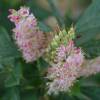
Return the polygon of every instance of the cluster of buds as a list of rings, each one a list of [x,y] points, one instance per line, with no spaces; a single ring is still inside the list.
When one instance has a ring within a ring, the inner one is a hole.
[[[35,60],[41,56],[42,56],[45,51],[46,46],[45,35],[41,30],[40,32],[38,25],[37,26],[37,21],[33,14],[30,14],[29,12],[29,8],[23,7],[22,7],[17,11],[13,9],[10,9],[10,15],[7,17],[11,20],[10,21],[14,22],[16,27],[13,30],[14,34],[13,36],[16,41],[16,43],[21,51],[22,51],[23,57],[26,61],[27,62],[31,62]]]
[[[46,50],[45,60],[49,62],[49,63],[53,63],[54,61],[54,59],[56,55],[56,50],[61,44],[65,44],[65,45],[71,40],[75,38],[74,29],[72,26],[68,32],[64,29],[61,31],[55,33],[54,37]],[[53,34],[54,34],[54,33],[53,32]]]

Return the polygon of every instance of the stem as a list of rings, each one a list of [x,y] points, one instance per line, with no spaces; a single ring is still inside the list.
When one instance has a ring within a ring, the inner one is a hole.
[[[63,28],[65,27],[64,21],[60,13],[54,3],[53,0],[48,0],[48,2],[51,8],[53,14],[56,18],[60,27]]]

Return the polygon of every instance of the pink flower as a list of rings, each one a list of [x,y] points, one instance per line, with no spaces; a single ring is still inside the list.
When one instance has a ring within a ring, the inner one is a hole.
[[[65,64],[61,66],[57,65],[53,65],[50,69],[49,67],[47,78],[50,80],[53,80],[47,83],[48,89],[48,94],[53,94],[51,93],[58,94],[59,92],[63,92],[70,91],[70,87],[73,86],[74,82],[75,83],[77,76],[78,73],[77,72],[76,66],[68,66],[67,64],[67,67],[65,67],[66,65]]]
[[[13,9],[9,9],[10,15],[7,17],[11,20],[10,21],[15,23],[15,24],[19,23],[19,22],[21,19],[21,17],[19,16],[17,11]]]
[[[12,10],[11,9],[11,14],[9,16],[10,20],[14,22],[16,27],[13,30],[14,34],[13,35],[14,40],[15,38],[16,43],[21,51],[22,51],[23,57],[27,62],[31,62],[37,59],[42,56],[45,51],[46,46],[45,37],[44,33],[43,32],[39,30],[37,23],[37,21],[33,14],[29,14],[29,8],[23,7],[21,7],[18,11]],[[17,22],[16,17],[17,16],[20,18]]]
[[[66,47],[63,45],[62,45],[58,48],[57,49],[57,58],[56,56],[57,61],[60,61],[66,59]]]
[[[73,41],[69,41],[68,45],[61,45],[61,46],[57,48],[56,63],[51,66],[53,67],[49,68],[47,76],[48,79],[51,80],[51,81],[47,83],[48,87],[48,94],[55,93],[53,94],[58,94],[59,92],[66,91],[70,91],[70,87],[73,86],[73,85],[76,81],[79,76],[79,73],[81,69],[81,65],[83,64],[84,60],[84,56],[81,49],[75,47]]]
[[[22,7],[17,11],[13,9],[9,9],[10,15],[8,17],[10,20],[11,21],[15,23],[15,26],[17,24],[22,20],[24,19],[22,18],[27,18],[25,17],[29,16],[29,8],[25,7]]]

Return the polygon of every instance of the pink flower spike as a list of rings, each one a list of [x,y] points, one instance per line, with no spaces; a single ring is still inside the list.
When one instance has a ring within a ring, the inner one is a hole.
[[[22,52],[23,56],[23,57],[26,61],[27,62],[31,62],[36,60],[44,54],[46,46],[45,37],[44,33],[41,31],[39,29],[37,25],[37,21],[34,15],[33,14],[29,14],[29,8],[23,7],[22,7],[17,11],[15,13],[15,10],[10,10],[11,14],[8,16],[11,21],[14,22],[16,27],[13,30],[14,33],[13,38],[15,39],[16,43],[18,46],[20,51]]]
[[[47,83],[48,87],[48,94],[55,93],[53,94],[58,94],[60,92],[70,91],[70,87],[73,86],[74,82],[76,81],[78,77],[80,77],[79,73],[81,70],[81,65],[83,64],[84,60],[84,56],[81,50],[82,49],[79,49],[74,46],[74,42],[72,41],[71,41],[67,44],[69,45],[64,46],[66,45],[61,45],[61,46],[57,48],[56,53],[57,51],[56,56],[56,63],[54,63],[50,69],[52,70],[48,70],[47,78],[52,81]]]

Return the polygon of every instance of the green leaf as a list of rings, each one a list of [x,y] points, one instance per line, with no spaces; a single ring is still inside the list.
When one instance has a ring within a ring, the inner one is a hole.
[[[100,7],[99,3],[100,5],[100,0],[94,0],[94,1],[85,12],[83,15],[77,23],[75,27],[76,27],[76,30],[77,36],[81,36],[79,37],[81,38],[77,39],[76,43],[79,45],[86,42],[91,39],[93,38],[98,34],[100,34]]]
[[[80,82],[78,81],[75,83],[74,84],[71,88],[71,92],[69,92],[70,95],[75,96],[79,95],[80,93]]]
[[[11,88],[7,88],[6,91],[5,95],[4,95],[2,100],[20,100],[19,91],[17,87],[13,87]]]
[[[94,58],[95,57],[100,56],[100,40],[92,39],[94,40],[89,41],[86,45],[86,43],[82,45],[83,49],[84,53],[85,51],[86,57],[90,58]]]
[[[11,40],[6,30],[2,27],[0,27],[0,63],[5,62],[9,60],[9,61],[15,58],[21,57],[20,56],[19,52],[18,52],[16,47]]]
[[[23,97],[20,99],[25,100],[38,100],[39,99],[36,93],[37,92],[31,91],[26,91],[28,92],[24,92],[21,97]]]
[[[50,95],[49,99],[52,100],[77,100],[75,98],[69,95],[67,94],[69,93],[61,93],[63,92],[59,93],[59,95]]]
[[[82,93],[81,93],[77,95],[76,96],[77,100],[93,100],[91,98],[86,95]]]
[[[10,87],[15,86],[20,84],[20,80],[22,75],[21,68],[21,63],[17,62],[16,63],[12,63],[11,68],[7,69],[9,70],[9,73],[7,79],[5,81],[5,87]]]
[[[100,100],[100,87],[87,87],[89,88],[85,87],[84,87],[82,91],[83,91],[84,94],[91,98],[93,99],[91,100]]]

